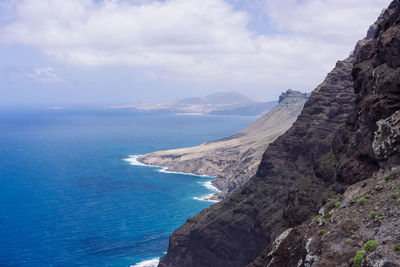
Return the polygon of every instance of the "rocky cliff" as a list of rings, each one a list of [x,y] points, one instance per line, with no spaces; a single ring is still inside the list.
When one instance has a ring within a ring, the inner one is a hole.
[[[364,40],[357,55],[353,69],[354,85],[357,95],[354,109],[345,124],[337,132],[333,144],[333,157],[336,161],[334,171],[324,178],[334,180],[344,195],[332,196],[313,219],[286,231],[284,235],[277,239],[272,250],[264,254],[258,266],[400,266],[400,140],[400,1],[396,0],[383,13],[369,32],[370,39]]]
[[[351,57],[343,61],[339,61],[320,86],[314,90],[298,118],[291,128],[268,147],[264,154],[256,175],[240,188],[234,192],[223,201],[212,206],[190,219],[181,227],[174,232],[171,236],[167,255],[161,259],[160,266],[244,266],[252,262],[264,251],[268,251],[275,237],[285,229],[293,226],[307,219],[312,214],[317,213],[319,207],[329,194],[325,182],[316,176],[314,169],[314,163],[319,159],[325,157],[329,158],[334,133],[345,121],[348,115],[354,107],[354,101],[355,97],[351,73],[354,58]]]
[[[398,111],[400,104],[400,0],[395,0],[370,29],[366,39],[359,42],[352,56],[343,61],[339,61],[334,69],[320,86],[313,91],[302,112],[291,128],[268,147],[263,156],[256,175],[222,202],[214,205],[191,218],[171,235],[168,253],[160,260],[160,266],[367,266],[400,266],[399,247],[400,238],[399,227],[398,173],[400,140]],[[310,218],[316,215],[314,222]]]
[[[255,174],[263,154],[269,144],[291,127],[294,122],[301,111],[309,95],[292,90],[289,90],[281,95],[279,103],[273,110],[262,116],[255,122],[239,132],[232,136],[215,142],[208,142],[198,146],[194,147],[163,151],[156,152],[144,155],[138,158],[140,162],[151,165],[164,166],[173,171],[192,173],[203,175],[215,176],[216,180],[212,183],[223,192],[218,194],[219,199],[224,197],[246,181]]]

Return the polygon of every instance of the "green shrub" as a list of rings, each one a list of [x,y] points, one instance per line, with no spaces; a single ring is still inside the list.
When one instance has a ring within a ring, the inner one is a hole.
[[[318,219],[323,217],[321,215],[317,215],[313,217],[312,221],[314,222]]]
[[[357,251],[355,256],[354,259],[354,267],[360,267],[363,259],[366,252],[363,250],[359,251]]]
[[[366,194],[363,196],[367,199],[369,199],[373,196],[371,195],[367,193],[368,194]]]
[[[400,198],[397,200],[398,204],[400,204]]]
[[[376,202],[375,204],[376,206],[380,206],[381,203],[380,202]]]
[[[355,199],[359,198],[359,196],[357,193],[355,196],[354,194],[354,198],[357,198]]]
[[[328,214],[327,212],[324,216],[324,218],[328,219],[332,217],[332,213],[330,211]]]
[[[370,212],[370,217],[373,218],[375,218],[377,216],[377,212],[373,211]]]
[[[390,198],[393,202],[397,197],[397,195],[393,193],[392,193],[390,197]]]
[[[385,182],[386,181],[389,181],[391,177],[391,175],[390,174],[386,174],[384,177]]]
[[[362,197],[363,198],[361,198],[356,202],[360,205],[361,205],[365,204],[366,200],[366,199]]]
[[[341,204],[341,202],[339,201],[335,203],[335,209],[339,209]]]
[[[317,234],[319,235],[317,236],[321,236],[325,234],[325,230],[319,230]]]
[[[356,238],[356,234],[355,236],[354,234],[349,237],[354,240]]]
[[[371,252],[376,250],[376,249],[379,244],[376,240],[371,240],[367,241],[364,245],[364,249],[365,249]]]
[[[344,241],[344,245],[346,246],[350,244],[349,243],[350,241],[348,239]]]
[[[395,251],[400,251],[400,243],[399,243],[395,245],[394,248]]]
[[[331,151],[324,156],[324,160],[326,163],[327,164],[331,166],[335,166],[337,163],[337,159],[334,153],[332,152],[334,151]]]
[[[378,219],[382,221],[386,218],[384,216],[382,216],[378,217]]]

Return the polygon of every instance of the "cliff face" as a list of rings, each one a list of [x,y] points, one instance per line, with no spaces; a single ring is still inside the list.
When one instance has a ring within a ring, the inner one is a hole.
[[[395,0],[370,29],[366,38],[358,43],[353,56],[337,64],[335,68],[312,94],[298,119],[289,130],[268,147],[264,154],[256,175],[224,201],[212,206],[189,220],[172,234],[167,255],[160,261],[160,266],[383,266],[400,266],[399,198],[400,174],[400,114],[400,0]],[[313,220],[309,219],[319,213]]]
[[[317,217],[289,230],[276,241],[273,249],[263,255],[263,265],[276,266],[400,266],[400,127],[400,0],[395,0],[383,13],[369,33],[371,39],[365,40],[357,55],[353,69],[354,85],[357,96],[354,109],[343,127],[339,129],[333,142],[334,156],[338,162],[332,176],[337,182],[339,188],[346,189],[343,196],[334,196],[321,208]]]
[[[375,154],[372,144],[374,139],[378,137],[375,133],[378,128],[377,122],[388,117],[400,108],[400,97],[399,93],[400,83],[400,29],[399,25],[400,13],[398,1],[394,1],[386,11],[381,16],[375,28],[374,38],[367,41],[358,54],[353,70],[355,90],[357,94],[356,107],[345,126],[341,128],[335,140],[334,148],[338,158],[337,177],[338,181],[345,183],[353,183],[368,178],[372,172],[376,171],[382,167],[399,163],[399,157],[398,153],[385,158],[381,158]],[[386,137],[385,133],[381,133],[378,142],[384,141]]]
[[[393,247],[400,242],[398,205],[399,153],[400,144],[399,125],[400,118],[396,111],[400,109],[400,0],[395,0],[370,29],[366,38],[358,43],[353,56],[337,63],[335,68],[312,94],[297,120],[289,130],[270,145],[264,154],[256,175],[226,199],[191,218],[171,235],[167,255],[161,259],[160,266],[359,266],[400,266],[399,256]],[[364,243],[372,239],[379,243],[375,251]],[[355,252],[366,246],[366,251],[354,258]],[[321,217],[311,220],[319,212]],[[328,196],[337,200],[327,201]],[[341,197],[338,192],[345,193]]]
[[[346,121],[347,115],[352,111],[355,97],[351,73],[354,58],[351,57],[343,61],[339,61],[336,66],[321,85],[314,91],[305,105],[297,120],[289,130],[270,145],[264,154],[256,175],[240,188],[234,192],[225,200],[206,209],[186,222],[183,226],[176,230],[171,236],[167,255],[161,259],[160,266],[244,266],[252,262],[264,251],[268,251],[274,238],[284,229],[298,224],[317,212],[319,207],[327,196],[326,181],[318,178],[314,170],[314,163],[319,159],[330,156],[331,146],[335,130]]]
[[[217,178],[213,183],[216,187],[222,191],[219,195],[220,199],[224,197],[242,184],[255,174],[263,153],[271,142],[290,128],[302,109],[309,96],[306,94],[291,90],[289,90],[281,96],[279,104],[273,110],[262,116],[255,122],[231,137],[213,142],[208,142],[198,146],[186,148],[156,152],[141,156],[138,160],[143,163],[153,165],[168,167],[169,170],[183,172],[214,176]]]

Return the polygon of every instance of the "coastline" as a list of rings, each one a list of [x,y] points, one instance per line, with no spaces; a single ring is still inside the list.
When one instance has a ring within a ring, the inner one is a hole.
[[[123,160],[129,162],[131,165],[136,166],[150,167],[159,168],[159,172],[163,173],[178,174],[193,176],[201,177],[206,178],[210,178],[214,179],[216,178],[208,175],[202,175],[190,173],[181,172],[177,172],[168,170],[168,167],[161,166],[155,165],[150,165],[140,162],[139,157],[142,155],[128,155],[128,158],[124,158]],[[204,182],[198,182],[200,183],[209,190],[214,192],[198,197],[193,197],[193,199],[200,201],[204,201],[209,202],[216,203],[220,201],[221,200],[217,198],[218,194],[222,191],[217,188],[217,187],[213,185],[212,181],[208,181]]]

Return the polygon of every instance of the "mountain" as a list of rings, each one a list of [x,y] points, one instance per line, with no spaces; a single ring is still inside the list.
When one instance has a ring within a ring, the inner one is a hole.
[[[349,58],[338,62],[322,84],[313,91],[297,120],[289,130],[274,141],[264,153],[256,175],[222,201],[209,207],[190,219],[171,235],[167,254],[161,260],[158,266],[400,266],[400,226],[399,199],[400,159],[399,152],[400,146],[399,119],[400,101],[400,0],[395,0],[370,29],[366,38],[358,43],[354,52]]]
[[[289,90],[281,95],[279,104],[273,110],[262,116],[255,122],[232,136],[218,141],[210,142],[194,147],[163,151],[156,152],[145,155],[138,158],[139,161],[146,164],[168,167],[169,170],[204,175],[208,175],[217,177],[213,184],[222,191],[218,196],[222,198],[242,184],[255,174],[263,153],[270,143],[287,130],[293,123],[302,110],[304,104],[309,97],[307,94],[298,92],[293,90]]]
[[[252,100],[241,94],[236,92],[220,92],[200,97],[195,97],[187,98],[170,103],[162,104],[143,104],[119,106],[111,107],[114,109],[132,109],[143,112],[168,112],[192,115],[193,114],[200,115],[204,114],[217,115],[233,115],[254,116],[263,114],[274,108],[279,103],[276,101],[264,102]]]
[[[246,104],[256,102],[239,93],[234,91],[229,91],[231,92],[219,92],[201,97],[195,97],[187,98],[180,100],[176,102],[177,104],[192,105],[223,105],[242,104]]]

